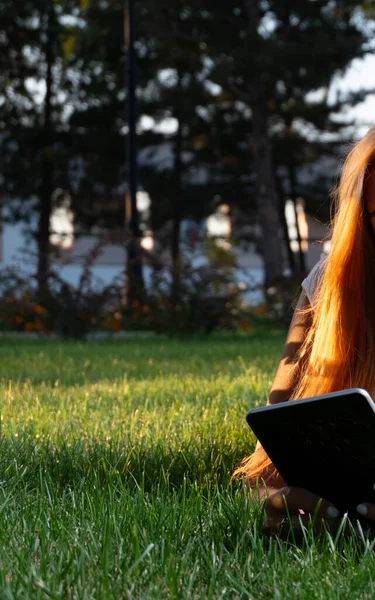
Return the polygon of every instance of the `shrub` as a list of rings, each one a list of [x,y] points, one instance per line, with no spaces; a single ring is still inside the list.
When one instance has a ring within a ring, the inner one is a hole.
[[[185,249],[184,256],[180,264],[178,294],[174,298],[172,269],[166,267],[153,270],[146,302],[142,304],[136,301],[123,312],[123,325],[125,329],[150,329],[154,331],[170,333],[199,332],[209,333],[218,328],[235,330],[246,323],[244,319],[248,311],[244,306],[242,300],[242,292],[236,283],[234,274],[236,267],[233,255],[210,242],[206,244],[206,260],[199,262],[193,250]]]
[[[108,319],[108,312],[113,305],[117,311],[120,302],[122,289],[116,284],[104,285],[93,277],[93,264],[102,245],[98,244],[86,259],[77,288],[72,286],[62,279],[54,269],[50,270],[47,289],[40,295],[37,291],[36,277],[19,271],[15,269],[6,269],[0,272],[0,329],[10,331],[41,332],[54,332],[65,337],[71,337],[80,338],[95,330],[103,328]]]

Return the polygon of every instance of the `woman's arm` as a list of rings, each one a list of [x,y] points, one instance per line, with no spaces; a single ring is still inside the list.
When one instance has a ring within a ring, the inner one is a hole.
[[[311,325],[311,316],[309,311],[310,305],[306,292],[302,291],[295,310],[288,333],[282,356],[272,386],[267,404],[275,404],[289,400],[293,393],[297,380],[298,368],[297,354],[302,344]],[[260,446],[259,440],[256,447],[257,450]],[[278,482],[271,482],[274,485]],[[280,484],[284,483],[280,480]]]
[[[297,357],[298,352],[305,339],[307,333],[311,325],[311,317],[310,304],[305,291],[302,291],[295,310],[288,333],[280,363],[274,379],[269,397],[268,404],[274,404],[289,400],[292,395],[296,385],[299,368]]]

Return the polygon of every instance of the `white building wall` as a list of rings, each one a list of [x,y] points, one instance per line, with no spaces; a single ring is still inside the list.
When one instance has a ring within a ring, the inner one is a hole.
[[[35,241],[27,239],[24,230],[24,225],[4,223],[1,237],[0,268],[9,267],[14,267],[20,270],[25,276],[34,274],[36,267],[36,245]],[[123,281],[126,265],[126,250],[119,245],[109,244],[104,246],[92,270],[94,279],[105,285]],[[82,263],[84,259],[97,242],[97,237],[85,236],[75,240],[72,250],[65,257],[67,264],[55,263],[54,267],[62,278],[70,285],[77,286],[83,270]],[[236,247],[235,252],[239,269],[237,276],[238,284],[242,281],[251,281],[253,286],[262,286],[264,279],[263,258],[254,252],[241,250]],[[306,258],[308,271],[321,258],[323,247],[318,243],[314,244],[309,243]],[[313,237],[324,238],[326,230],[324,225],[307,216],[309,238]],[[256,304],[262,301],[262,293],[258,291],[250,291],[245,293],[246,299]],[[150,281],[151,269],[147,266],[144,270],[145,281]]]
[[[0,268],[15,268],[20,270],[25,276],[34,274],[36,269],[36,258],[37,248],[34,240],[28,240],[25,233],[23,224],[13,224],[5,223],[2,228],[1,239]],[[103,248],[102,256],[98,260],[93,269],[94,277],[108,285],[114,281],[121,281],[124,277],[126,262],[126,252],[118,246],[114,247],[109,246]],[[83,269],[82,260],[86,252],[90,250],[95,244],[96,240],[88,238],[81,243],[77,243],[75,251],[69,264],[54,264],[55,269],[66,282],[77,287]]]

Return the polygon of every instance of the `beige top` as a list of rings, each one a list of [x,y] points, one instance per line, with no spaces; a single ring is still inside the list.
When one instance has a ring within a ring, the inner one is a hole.
[[[314,306],[317,292],[319,288],[324,271],[325,265],[326,265],[325,258],[322,258],[313,268],[305,279],[303,280],[301,285],[306,294],[308,299],[311,306]]]

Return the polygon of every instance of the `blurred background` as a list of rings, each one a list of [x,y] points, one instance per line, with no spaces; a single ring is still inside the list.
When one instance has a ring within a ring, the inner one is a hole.
[[[330,192],[337,181],[343,157],[352,143],[372,125],[375,94],[375,7],[373,1],[273,0],[244,0],[236,2],[169,0],[0,0],[0,182],[1,202],[0,275],[0,330],[81,337],[88,334],[119,335],[134,331],[174,333],[225,329],[249,332],[268,326],[287,326],[299,284],[308,271],[329,249]]]

